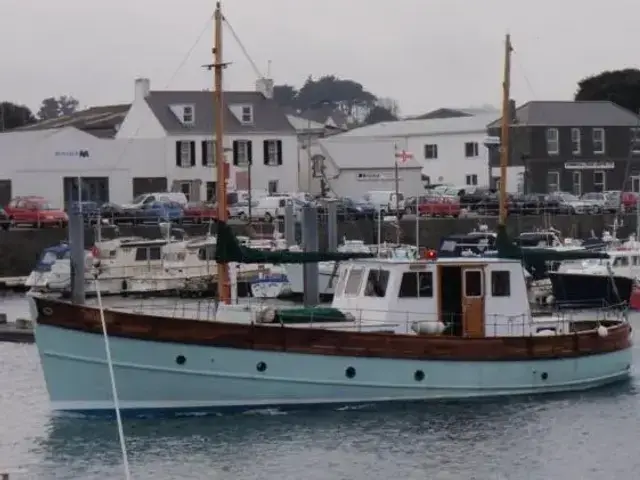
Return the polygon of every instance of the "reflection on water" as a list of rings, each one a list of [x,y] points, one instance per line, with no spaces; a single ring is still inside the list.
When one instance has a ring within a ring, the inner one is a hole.
[[[309,479],[364,479],[368,480],[409,479],[479,479],[540,480],[567,479],[635,479],[640,468],[640,458],[635,454],[638,422],[638,383],[634,381],[590,392],[490,401],[431,403],[315,409],[285,413],[267,409],[240,414],[163,419],[125,419],[125,431],[134,479]],[[10,480],[33,479],[95,480],[123,477],[116,425],[114,420],[51,415],[35,346],[0,344],[0,413],[0,467],[23,469]],[[11,307],[10,302],[3,304],[5,311]]]

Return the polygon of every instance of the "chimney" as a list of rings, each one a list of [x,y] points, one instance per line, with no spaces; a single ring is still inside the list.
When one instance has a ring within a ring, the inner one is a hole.
[[[265,97],[269,99],[273,98],[274,82],[271,78],[261,78],[256,81],[256,91],[263,94]]]
[[[149,95],[150,89],[150,80],[147,78],[137,78],[135,81],[135,85],[134,100],[141,100],[145,98]]]

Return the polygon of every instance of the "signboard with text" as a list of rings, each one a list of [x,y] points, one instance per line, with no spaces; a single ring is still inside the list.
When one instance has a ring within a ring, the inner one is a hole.
[[[614,162],[598,161],[573,161],[571,162],[565,162],[564,168],[568,170],[609,170],[614,169],[615,165]]]

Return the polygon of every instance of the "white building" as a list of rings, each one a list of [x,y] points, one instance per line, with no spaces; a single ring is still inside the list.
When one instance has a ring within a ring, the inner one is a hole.
[[[216,169],[215,165],[213,93],[208,91],[151,91],[149,79],[136,79],[134,99],[128,114],[118,131],[115,139],[161,139],[165,145],[164,164],[169,172],[170,188],[182,191],[192,198],[212,198],[215,191]],[[225,149],[230,168],[230,187],[247,188],[250,164],[251,188],[278,192],[297,191],[300,166],[297,133],[287,118],[285,111],[272,99],[273,81],[266,79],[258,80],[256,92],[224,91],[224,113]]]
[[[213,144],[214,130],[213,93],[206,91],[150,91],[148,79],[137,79],[134,100],[130,106],[97,107],[65,117],[39,123],[0,135],[0,200],[5,203],[14,195],[41,195],[57,206],[62,206],[70,197],[77,198],[77,178],[82,176],[83,199],[124,203],[141,193],[172,190],[184,191],[191,200],[214,198],[216,186],[216,170]],[[297,191],[300,166],[297,136],[284,111],[270,97],[271,81],[262,81],[257,92],[225,92],[224,128],[226,157],[230,165],[230,185],[245,189],[248,182],[248,161],[252,162],[251,170],[252,188],[276,191]]]
[[[329,190],[338,196],[349,197],[362,197],[366,192],[384,190],[394,191],[396,187],[396,161],[398,166],[397,170],[398,190],[409,196],[424,193],[424,183],[421,179],[421,164],[414,159],[403,160],[395,156],[401,152],[396,147],[395,142],[383,139],[344,139],[338,135],[317,141],[311,148],[311,161],[303,162],[305,164],[311,163],[311,170],[305,172],[312,193],[319,193],[323,181]]]
[[[488,152],[484,144],[487,134],[487,125],[496,119],[496,113],[482,113],[475,115],[447,118],[404,120],[391,122],[384,122],[359,128],[340,134],[335,137],[345,140],[351,139],[367,140],[384,139],[397,144],[399,148],[409,151],[422,166],[422,173],[431,184],[444,183],[460,186],[467,185],[489,185],[489,169]]]

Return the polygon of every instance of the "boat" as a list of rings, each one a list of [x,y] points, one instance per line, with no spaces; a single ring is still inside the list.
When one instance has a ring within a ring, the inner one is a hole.
[[[38,289],[39,288],[45,288],[51,282],[51,274],[50,274],[52,267],[58,260],[67,259],[69,258],[70,249],[67,243],[63,243],[51,247],[45,248],[38,259],[34,268],[30,273],[25,282],[26,287]]]
[[[597,259],[585,260],[580,263],[571,263],[561,266],[557,271],[550,274],[552,289],[553,301],[559,308],[580,308],[592,306],[609,305],[629,306],[632,294],[640,276],[640,243],[633,236],[630,240],[619,246],[605,250],[608,255],[608,259]]]
[[[385,258],[418,258],[418,248],[410,245],[392,244],[385,243],[369,245],[360,240],[344,240],[343,244],[338,247],[337,251],[344,253],[369,253],[375,256]],[[281,277],[280,286],[274,285],[278,282],[273,282],[268,288],[274,293],[281,289],[290,296],[302,296],[304,291],[304,271],[302,265],[290,264],[285,266],[286,280]],[[335,284],[337,278],[338,264],[334,262],[319,262],[318,267],[318,284],[320,299],[329,300],[333,297]],[[289,249],[293,251],[301,251],[298,249]],[[277,296],[283,296],[282,292]]]
[[[506,37],[500,207],[495,256],[412,259],[380,258],[365,252],[316,252],[264,251],[241,245],[226,222],[224,156],[218,154],[219,204],[215,261],[219,269],[219,301],[210,309],[189,309],[190,316],[178,316],[179,309],[151,310],[112,308],[39,295],[30,297],[35,315],[35,339],[52,407],[61,411],[104,413],[155,413],[289,406],[331,405],[418,400],[461,399],[583,390],[628,379],[632,362],[631,328],[624,311],[593,310],[568,315],[533,315],[527,300],[524,265],[567,258],[607,258],[604,252],[558,251],[541,248],[519,248],[506,234],[506,175],[508,136],[510,36]],[[339,268],[332,307],[254,309],[231,303],[229,268],[235,264],[301,264],[336,261]],[[215,48],[216,98],[220,100],[223,65],[220,48]],[[218,39],[222,18],[218,3],[215,18]],[[218,149],[222,148],[221,122],[216,122]],[[219,100],[216,115],[223,112]]]

